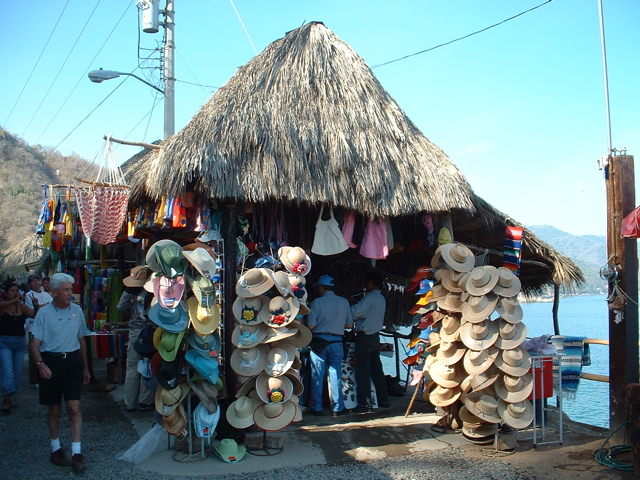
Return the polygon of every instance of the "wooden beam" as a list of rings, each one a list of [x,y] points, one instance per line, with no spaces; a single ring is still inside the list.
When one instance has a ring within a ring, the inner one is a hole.
[[[632,448],[634,472],[635,477],[640,477],[640,384],[636,384],[627,385],[627,403],[629,407],[628,416],[630,420],[630,423],[628,427],[629,438]]]
[[[116,143],[127,145],[144,147],[148,149],[155,150],[162,148],[160,145],[145,143],[147,142],[139,142],[123,140],[118,139],[105,135],[102,137],[106,140],[110,139],[112,141]]]
[[[634,157],[625,155],[610,157],[605,183],[607,194],[607,253],[610,263],[614,265],[621,271],[617,285],[628,297],[622,310],[609,310],[609,368],[610,386],[609,390],[610,404],[610,433],[616,432],[612,439],[613,444],[624,444],[624,429],[620,428],[628,419],[627,392],[627,385],[638,382],[638,366],[639,362],[638,345],[638,275],[637,240],[621,238],[621,226],[623,218],[636,207],[635,200]],[[615,284],[609,282],[609,294],[613,293]]]
[[[580,376],[580,377],[584,379],[602,382],[607,383],[609,383],[610,379],[609,376],[597,374],[590,373],[586,372],[582,372]]]

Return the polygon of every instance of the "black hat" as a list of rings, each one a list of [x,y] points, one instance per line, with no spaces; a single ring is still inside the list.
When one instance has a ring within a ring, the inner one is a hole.
[[[184,355],[180,352],[174,361],[170,362],[163,360],[158,371],[157,378],[159,385],[166,389],[169,390],[176,388],[179,382],[182,371],[184,359]]]
[[[135,351],[141,355],[141,356],[149,358],[153,356],[156,351],[153,341],[155,327],[150,325],[146,325],[141,331],[138,337],[133,346]]]

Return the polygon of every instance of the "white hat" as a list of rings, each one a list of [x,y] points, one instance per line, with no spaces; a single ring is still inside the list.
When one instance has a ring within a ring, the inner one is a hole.
[[[274,284],[271,271],[264,268],[253,268],[248,270],[241,276],[236,285],[236,292],[239,297],[253,297],[261,295],[268,291]]]
[[[436,360],[429,366],[428,370],[431,377],[437,384],[448,388],[452,388],[460,384],[463,379],[463,372],[454,365],[446,365]]]
[[[498,411],[504,422],[511,427],[519,429],[526,428],[533,420],[534,413],[532,403],[528,400],[524,400],[520,402],[512,403],[507,403],[501,397],[498,402]]]
[[[502,420],[497,409],[498,402],[492,396],[485,394],[485,389],[475,394],[467,395],[464,402],[466,407],[470,412],[484,421],[492,423],[498,423]]]
[[[442,340],[451,342],[459,340],[460,318],[456,315],[447,315],[442,319],[442,324],[440,330],[440,337]]]
[[[297,406],[291,400],[279,403],[262,404],[257,407],[254,413],[254,423],[261,429],[267,431],[279,431],[291,424],[296,416]]]
[[[507,321],[511,323],[518,323],[522,320],[523,316],[523,311],[521,306],[518,301],[515,297],[511,297],[507,298],[501,298],[498,303],[496,307],[496,311]]]
[[[498,325],[496,322],[489,320],[484,320],[479,323],[466,323],[460,327],[460,338],[467,347],[473,350],[482,350],[488,348],[496,343],[499,334],[498,329]]]
[[[237,324],[232,333],[232,338],[231,340],[234,345],[239,348],[251,348],[261,343],[267,337],[267,328],[264,324],[260,323],[256,325]]]
[[[473,252],[467,247],[459,243],[451,243],[442,245],[440,252],[443,261],[454,270],[461,272],[467,272],[473,269],[475,262],[475,258]]]
[[[498,280],[496,284],[493,288],[493,292],[503,297],[512,297],[517,295],[521,289],[521,281],[511,270],[505,267],[498,267]]]
[[[478,375],[483,373],[491,367],[499,353],[499,349],[495,347],[489,347],[488,349],[484,349],[479,351],[470,349],[466,351],[463,362],[464,367],[466,372],[470,374]]]
[[[495,364],[499,369],[508,374],[514,376],[521,376],[527,373],[531,367],[531,359],[529,353],[520,347],[507,350],[502,350],[500,355],[495,359]]]
[[[472,295],[478,296],[485,295],[492,291],[492,290],[498,281],[498,269],[493,266],[490,265],[486,266],[475,267],[470,273],[466,280],[465,289]]]
[[[496,342],[496,347],[503,349],[509,349],[517,347],[521,345],[525,339],[527,333],[527,329],[524,323],[521,322],[516,324],[512,324],[501,318],[499,321],[499,336]]]
[[[464,355],[466,350],[463,345],[459,342],[455,342],[441,341],[440,346],[436,353],[437,360],[446,365],[453,365],[460,361]]]
[[[242,376],[250,376],[255,375],[263,371],[266,365],[269,347],[265,345],[258,345],[251,348],[234,350],[231,356],[230,361],[232,369],[238,374]]]
[[[296,317],[300,309],[300,303],[296,298],[292,297],[285,298],[281,296],[276,296],[269,301],[269,303],[262,308],[259,314],[259,318],[266,324],[275,328],[281,328],[290,324]]]
[[[297,349],[292,345],[282,342],[281,342],[272,346],[272,347],[267,356],[267,364],[264,371],[268,374],[275,377],[283,375],[289,370],[295,361]]]
[[[287,246],[279,248],[278,252],[278,258],[289,273],[298,274],[305,276],[311,271],[311,262],[310,258],[302,248],[297,246],[295,247],[290,247]]]
[[[457,293],[461,293],[464,289],[464,285],[466,280],[466,274],[452,270],[439,270],[442,272],[439,276],[441,277],[442,284],[445,288],[451,292]]]
[[[445,310],[449,312],[458,312],[462,311],[462,305],[461,295],[458,293],[449,292],[444,299],[437,300],[437,304],[440,308]]]
[[[247,428],[254,424],[253,417],[255,410],[262,402],[259,400],[251,399],[246,396],[241,396],[229,406],[226,412],[226,417],[229,423],[234,427],[238,429],[242,429]]]
[[[461,394],[461,390],[459,386],[457,386],[450,388],[443,387],[434,382],[431,382],[423,394],[423,398],[430,401],[432,405],[442,407],[450,405],[459,399]]]
[[[533,381],[532,374],[528,373],[518,377],[516,377],[506,374],[502,376],[496,381],[495,388],[497,395],[505,401],[513,403],[527,399],[533,390]]]
[[[494,310],[498,301],[498,296],[490,291],[488,294],[479,296],[470,295],[464,300],[465,302],[462,307],[462,311],[463,319],[472,323],[480,322],[489,317]]]
[[[268,297],[261,295],[260,296],[248,297],[239,297],[233,302],[232,310],[235,318],[238,322],[249,325],[254,325],[262,322],[259,317],[259,313],[269,301]]]

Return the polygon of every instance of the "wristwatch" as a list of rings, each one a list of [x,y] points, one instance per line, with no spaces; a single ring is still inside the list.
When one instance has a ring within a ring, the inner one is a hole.
[[[43,363],[42,361],[39,361],[35,363],[36,367],[40,367],[38,366]]]

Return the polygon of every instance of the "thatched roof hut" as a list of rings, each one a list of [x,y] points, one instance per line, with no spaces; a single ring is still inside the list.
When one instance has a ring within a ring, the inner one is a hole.
[[[379,82],[361,57],[321,23],[310,23],[290,32],[283,38],[272,43],[260,54],[246,64],[216,93],[181,131],[163,143],[160,150],[152,152],[145,187],[150,196],[181,195],[187,186],[212,198],[231,199],[259,202],[273,199],[314,204],[324,202],[358,211],[372,216],[413,214],[421,211],[440,212],[456,210],[473,210],[471,189],[464,177],[442,150],[428,140],[408,118]]]
[[[455,240],[486,249],[493,254],[492,263],[500,265],[506,225],[520,225],[475,195],[464,177],[442,150],[428,140],[408,118],[377,80],[362,58],[321,23],[311,23],[288,33],[246,64],[214,95],[182,130],[162,143],[160,149],[142,152],[122,165],[132,189],[132,201],[136,203],[145,198],[158,199],[163,196],[181,196],[186,190],[198,192],[209,198],[246,202],[279,202],[303,206],[307,214],[316,215],[315,205],[327,203],[370,216],[386,215],[394,217],[426,213],[451,215]],[[583,274],[571,260],[537,238],[530,231],[525,231],[522,278],[524,291],[535,296],[546,284],[557,283],[570,287],[581,282]],[[409,262],[423,261],[411,255]]]
[[[49,255],[49,249],[42,246],[42,236],[35,234],[25,238],[8,250],[7,254],[3,257],[0,265],[0,269],[4,273],[13,275],[17,275],[39,269],[43,262]]]

